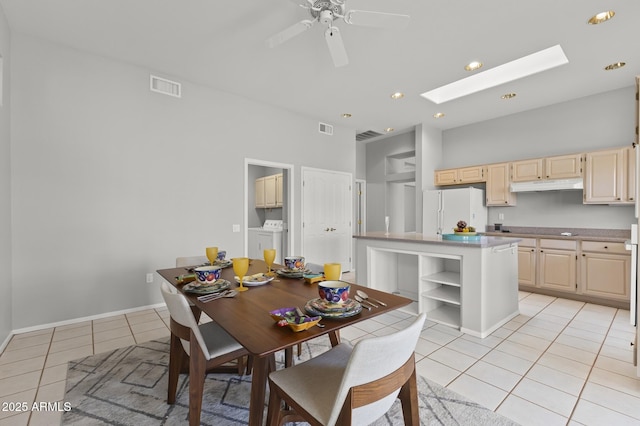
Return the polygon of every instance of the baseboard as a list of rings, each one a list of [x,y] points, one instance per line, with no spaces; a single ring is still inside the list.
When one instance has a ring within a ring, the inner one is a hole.
[[[10,332],[5,341],[0,344],[0,354],[2,354],[7,346],[9,342],[14,334],[13,332]]]
[[[13,334],[14,335],[31,332],[50,328],[57,327],[93,320],[101,319],[124,314],[127,314],[139,311],[160,308],[167,306],[163,303],[158,304],[150,305],[134,308],[118,311],[111,312],[90,316],[67,320],[58,322],[39,325],[13,330],[10,334],[6,341],[0,349],[0,354]]]

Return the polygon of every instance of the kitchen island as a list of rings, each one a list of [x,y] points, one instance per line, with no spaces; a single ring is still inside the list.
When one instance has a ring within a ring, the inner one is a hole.
[[[356,282],[378,290],[400,294],[415,301],[408,309],[413,313],[425,312],[429,320],[450,326],[477,337],[484,338],[518,314],[518,275],[517,250],[518,238],[481,236],[448,240],[441,237],[430,237],[414,233],[397,233],[370,232],[353,236],[356,242]]]

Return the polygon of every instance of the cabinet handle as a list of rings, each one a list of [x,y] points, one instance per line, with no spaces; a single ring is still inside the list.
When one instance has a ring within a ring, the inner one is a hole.
[[[581,255],[584,257],[586,257],[586,255],[584,254]]]
[[[505,201],[505,204],[508,204],[508,201]]]
[[[330,228],[326,228],[325,230],[326,232],[330,231]]]
[[[604,249],[608,249],[608,246],[604,246]]]
[[[534,252],[535,250],[536,249],[531,249],[531,252]]]
[[[543,253],[545,251],[541,250],[540,249],[540,253]]]

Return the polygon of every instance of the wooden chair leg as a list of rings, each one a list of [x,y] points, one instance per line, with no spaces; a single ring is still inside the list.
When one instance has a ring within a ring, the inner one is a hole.
[[[297,353],[298,359],[300,359],[302,351],[302,345],[300,342],[297,346]]]
[[[292,366],[293,364],[293,349],[292,347],[288,347],[284,350],[285,352],[285,368],[288,368]]]
[[[183,360],[184,351],[182,347],[180,339],[172,333],[170,340],[170,348],[169,371],[168,383],[167,404],[175,404],[177,385]]]
[[[245,358],[244,356],[237,359],[237,372],[239,376],[242,376],[243,375],[245,371],[245,367],[244,362]]]
[[[270,382],[270,392],[266,422],[266,426],[280,426],[281,418],[281,409],[282,401],[278,393]]]
[[[201,413],[204,384],[206,373],[206,361],[201,349],[194,336],[192,335],[190,342],[190,352],[189,395],[189,422],[190,426],[199,426]]]
[[[247,356],[246,369],[246,375],[251,375],[252,373],[253,361],[253,357],[250,355]]]
[[[407,426],[417,426],[420,424],[418,403],[418,396],[416,374],[415,367],[412,374],[405,384],[401,388],[399,394],[399,398],[401,402],[403,412],[404,424]]]

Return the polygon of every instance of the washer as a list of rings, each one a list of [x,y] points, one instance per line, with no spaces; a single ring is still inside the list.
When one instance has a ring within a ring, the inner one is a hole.
[[[282,264],[282,244],[283,224],[283,220],[266,220],[263,226],[258,228],[248,228],[248,257],[254,259],[263,259],[264,255],[262,250],[269,248],[276,248],[276,257],[274,262],[278,264]]]

